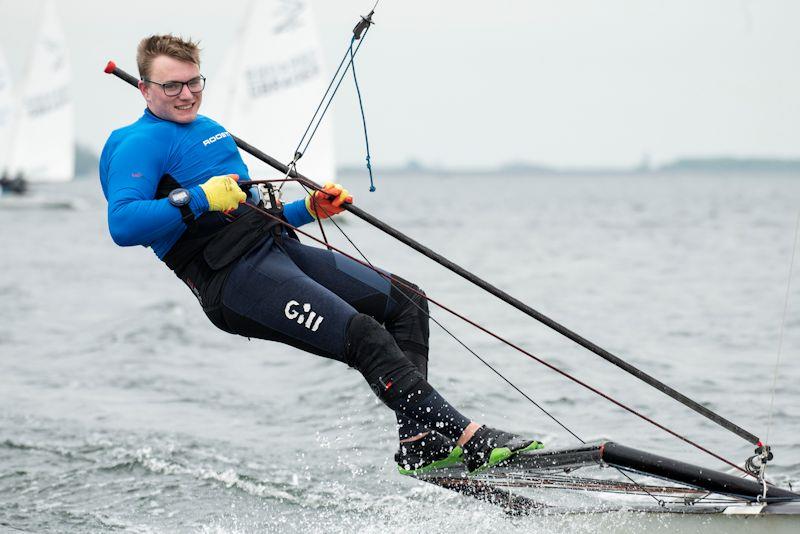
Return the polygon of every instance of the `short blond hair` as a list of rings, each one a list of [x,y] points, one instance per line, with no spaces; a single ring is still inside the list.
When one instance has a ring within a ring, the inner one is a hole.
[[[199,43],[170,34],[163,35],[152,35],[141,40],[137,48],[137,65],[141,79],[149,77],[151,66],[154,59],[159,56],[164,55],[181,61],[190,62],[200,66],[200,52]]]

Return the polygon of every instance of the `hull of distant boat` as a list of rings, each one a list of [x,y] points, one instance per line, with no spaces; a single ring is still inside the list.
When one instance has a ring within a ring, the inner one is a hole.
[[[0,210],[75,210],[83,208],[83,202],[77,199],[71,198],[58,198],[50,196],[36,195],[27,195],[3,194],[0,198]]]

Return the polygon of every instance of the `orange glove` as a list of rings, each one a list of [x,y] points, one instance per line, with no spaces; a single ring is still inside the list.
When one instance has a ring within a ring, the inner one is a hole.
[[[341,204],[353,202],[353,198],[348,191],[339,184],[334,184],[330,182],[326,182],[321,191],[315,191],[312,195],[308,195],[305,200],[305,204],[308,211],[315,219],[323,219],[335,214],[341,213],[344,209]]]

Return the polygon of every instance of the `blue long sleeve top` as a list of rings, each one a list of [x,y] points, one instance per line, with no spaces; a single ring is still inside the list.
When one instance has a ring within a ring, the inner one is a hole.
[[[103,149],[99,165],[100,180],[103,192],[108,202],[108,225],[113,241],[120,246],[142,245],[151,248],[161,260],[187,229],[179,208],[172,206],[166,198],[155,199],[156,190],[162,177],[167,173],[192,195],[189,205],[196,218],[209,210],[209,203],[200,185],[213,176],[238,173],[240,180],[249,180],[249,172],[232,137],[220,124],[200,114],[192,123],[181,124],[161,119],[146,109],[144,113],[135,123],[113,131]],[[300,226],[314,220],[305,208],[304,199],[284,205],[284,215],[291,225]]]

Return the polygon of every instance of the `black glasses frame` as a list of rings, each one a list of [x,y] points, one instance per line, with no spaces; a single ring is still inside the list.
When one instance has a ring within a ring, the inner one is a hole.
[[[186,82],[170,81],[162,83],[151,80],[146,78],[142,78],[142,81],[146,83],[152,83],[161,86],[162,90],[163,90],[165,95],[171,97],[177,96],[181,94],[184,86],[188,86],[191,93],[196,94],[200,93],[204,90],[206,79],[204,76],[200,75],[199,77],[195,78]],[[166,86],[170,84],[180,84],[178,91],[173,94],[168,94]],[[200,89],[194,92],[189,86],[189,83],[199,79],[202,84]]]

